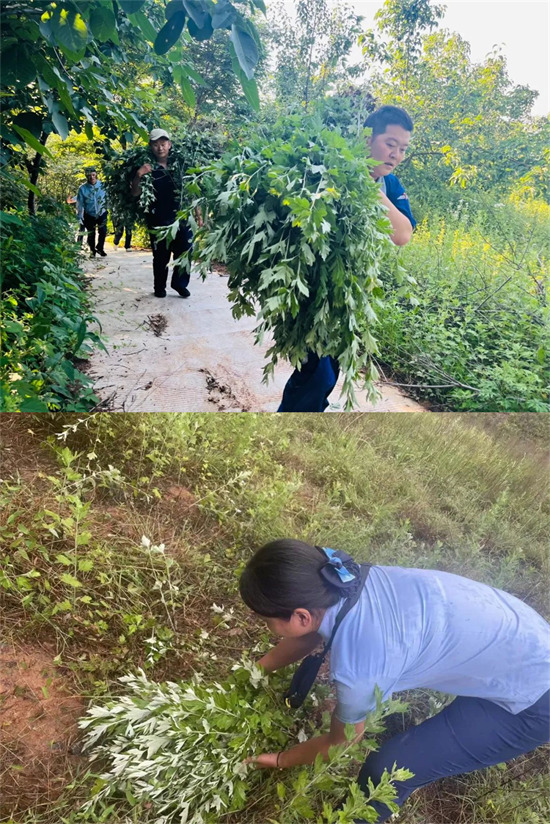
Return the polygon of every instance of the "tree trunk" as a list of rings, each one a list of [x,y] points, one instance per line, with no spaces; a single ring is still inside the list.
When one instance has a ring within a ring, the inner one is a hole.
[[[32,162],[28,166],[30,183],[35,187],[38,180],[41,158],[42,160],[42,155],[37,152]],[[34,191],[29,190],[28,201],[28,211],[30,215],[36,215],[36,196]],[[42,131],[40,135],[39,142],[45,146],[48,136],[46,132]]]

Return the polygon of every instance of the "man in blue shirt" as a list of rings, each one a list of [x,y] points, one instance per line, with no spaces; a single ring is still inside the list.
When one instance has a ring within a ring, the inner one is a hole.
[[[80,221],[87,231],[87,242],[93,258],[96,254],[105,257],[104,245],[107,232],[107,197],[102,183],[98,180],[96,167],[89,167],[85,169],[87,182],[79,187],[77,195],[77,213]],[[96,242],[96,226],[97,228],[97,245]]]
[[[416,225],[404,187],[393,173],[404,157],[413,131],[413,123],[409,115],[403,109],[386,104],[366,118],[364,126],[373,129],[367,141],[371,157],[381,162],[370,171],[373,177],[380,185],[380,198],[388,210],[388,217],[394,229],[390,239],[398,246],[406,245],[410,240]],[[278,412],[323,412],[329,405],[328,398],[338,380],[339,366],[337,359],[329,356],[321,357],[311,351],[299,370],[294,370],[285,387]]]

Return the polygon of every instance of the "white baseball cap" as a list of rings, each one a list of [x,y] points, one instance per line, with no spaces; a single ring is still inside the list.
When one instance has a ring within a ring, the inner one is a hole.
[[[170,140],[170,136],[165,130],[161,129],[153,129],[149,134],[150,141],[155,141],[163,137]]]

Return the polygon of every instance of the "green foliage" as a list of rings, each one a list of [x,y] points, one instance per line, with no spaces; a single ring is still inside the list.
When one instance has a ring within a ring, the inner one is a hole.
[[[3,269],[3,292],[0,304],[3,321],[0,363],[2,406],[3,411],[46,411],[54,409],[81,411],[89,409],[99,401],[91,389],[91,380],[75,366],[77,359],[87,359],[92,351],[92,344],[102,345],[99,335],[89,328],[95,319],[90,312],[81,274],[75,263],[76,246],[65,239],[73,230],[63,213],[33,216],[5,214],[3,218],[1,249]]]
[[[429,219],[417,232],[413,243],[403,251],[402,263],[419,284],[417,305],[412,309],[400,298],[396,287],[388,292],[388,301],[381,314],[380,345],[383,360],[393,367],[404,383],[422,386],[421,395],[447,408],[466,411],[548,412],[550,374],[548,362],[550,347],[548,331],[548,207],[541,203],[493,203],[485,199],[477,204],[473,217],[468,214],[468,202],[464,203],[462,215]]]
[[[264,375],[267,380],[280,356],[287,358],[298,367],[309,351],[337,358],[343,373],[347,409],[354,404],[353,382],[367,369],[366,391],[372,392],[372,381],[376,374],[370,358],[378,350],[373,330],[383,295],[381,273],[392,254],[391,226],[379,197],[379,189],[369,173],[373,161],[367,159],[363,141],[348,142],[334,131],[323,128],[319,118],[293,117],[280,121],[271,134],[269,146],[263,136],[255,136],[243,150],[225,153],[221,160],[209,167],[189,189],[199,196],[193,205],[202,205],[209,217],[196,234],[198,263],[204,276],[215,259],[226,262],[230,273],[229,286],[234,316],[254,315],[259,304],[257,341],[267,333],[274,337]]]
[[[24,182],[29,188],[29,213],[35,214],[36,183],[49,151],[46,146],[49,135],[55,133],[65,140],[72,130],[85,133],[91,139],[95,125],[109,138],[129,141],[135,136],[146,137],[148,128],[142,117],[151,106],[146,86],[137,82],[145,64],[149,80],[161,78],[164,86],[177,84],[188,107],[194,107],[197,102],[191,81],[199,84],[202,80],[189,61],[190,55],[185,53],[185,43],[194,39],[201,41],[212,37],[213,27],[232,31],[225,43],[231,58],[231,68],[239,78],[250,104],[259,108],[258,92],[253,75],[259,56],[259,39],[250,15],[258,8],[265,12],[262,0],[247,0],[243,13],[227,0],[217,3],[207,0],[172,0],[165,7],[155,0],[122,3],[111,0],[60,0],[54,3],[41,0],[5,0],[0,7],[0,24],[3,42],[1,76],[4,115],[0,149],[0,165],[10,163],[27,171],[29,179]],[[27,156],[30,150],[36,153],[33,161]],[[185,22],[187,31],[180,38]],[[161,56],[171,49],[168,57]]]
[[[131,183],[139,167],[147,162],[155,167],[156,160],[147,145],[130,148],[119,153],[110,150],[108,161],[104,165],[104,183],[108,196],[112,219],[116,225],[130,225],[134,223],[144,223],[148,211],[154,199],[153,185],[151,175],[143,176],[141,183],[141,194],[139,198],[133,197],[130,190]],[[174,182],[179,209],[185,208],[187,199],[184,184],[184,179],[190,169],[208,163],[220,154],[220,138],[215,133],[201,132],[189,132],[175,137],[170,151],[167,168]]]
[[[164,544],[155,545],[145,535],[138,546],[118,547],[95,537],[91,510],[93,497],[107,489],[125,499],[139,493],[140,485],[131,485],[112,464],[106,469],[93,468],[95,453],[88,453],[86,470],[78,469],[77,463],[80,456],[67,448],[54,447],[62,468],[60,472],[48,477],[54,501],[28,519],[25,507],[24,491],[18,484],[5,489],[2,500],[7,516],[0,530],[1,543],[10,550],[0,556],[0,583],[5,603],[24,609],[28,623],[35,633],[57,621],[61,637],[69,659],[73,648],[87,649],[86,657],[93,658],[92,650],[102,643],[108,644],[110,661],[105,667],[91,662],[82,668],[104,675],[139,656],[143,666],[151,666],[177,647],[176,628],[176,612],[189,592],[183,569],[166,554]]]
[[[213,688],[212,681],[223,679],[243,648],[261,654],[269,638],[237,602],[236,583],[240,569],[258,544],[291,534],[313,543],[329,543],[375,563],[445,569],[502,587],[547,614],[548,501],[545,466],[549,423],[547,415],[317,415],[103,414],[1,416],[5,454],[1,499],[0,572],[7,641],[58,648],[57,665],[64,667],[96,705],[122,691],[113,678],[142,667],[156,696],[162,689],[151,680],[189,683],[194,670],[204,673],[201,688]],[[536,758],[445,783],[413,796],[400,816],[418,824],[450,817],[459,824],[545,822],[546,765],[542,749]],[[248,807],[226,816],[228,824],[303,823],[306,803],[316,811],[312,822],[339,824],[371,815],[356,813],[353,781],[359,766],[348,751],[331,764],[246,775]],[[154,824],[156,813],[149,800],[130,801],[124,788],[94,811],[78,812],[94,781],[72,775],[61,799],[52,803],[42,795],[30,812],[15,814],[20,824]],[[417,690],[406,697],[413,707],[406,720],[417,723],[441,709],[441,696]],[[321,726],[321,708],[312,703],[303,732]],[[47,433],[53,433],[55,469],[39,448]],[[284,709],[289,744],[304,736]],[[173,781],[183,782],[188,771],[179,765]],[[45,474],[30,475],[30,457]],[[376,724],[369,723],[367,741],[379,734]],[[118,747],[130,750],[124,727]],[[169,750],[176,738],[168,719]],[[142,758],[137,769],[155,770]],[[334,809],[350,790],[343,811]],[[269,689],[282,692],[271,677]],[[126,694],[107,703],[120,705]],[[277,697],[272,712],[283,709]],[[269,736],[282,729],[274,722]],[[98,759],[94,774],[104,772]],[[271,703],[262,717],[271,718]],[[163,758],[162,747],[151,759]],[[315,691],[326,696],[326,686]]]
[[[126,796],[132,807],[146,803],[145,820],[163,824],[184,819],[190,824],[215,824],[221,815],[244,808],[250,794],[266,783],[262,774],[242,761],[255,753],[278,751],[292,743],[299,725],[307,724],[305,710],[289,715],[280,697],[289,675],[278,673],[267,678],[261,669],[246,659],[232,667],[234,674],[221,683],[208,684],[198,673],[189,681],[158,684],[150,681],[143,671],[119,678],[129,692],[102,704],[90,707],[79,727],[87,730],[84,741],[85,749],[92,749],[92,760],[99,759],[108,766],[95,783],[91,800],[86,803],[85,809],[97,809],[113,798]],[[276,774],[278,781],[268,778],[267,790],[277,797],[277,819],[268,819],[275,824],[293,824],[308,819],[318,822],[351,824],[353,814],[375,819],[367,801],[380,800],[391,804],[396,795],[390,780],[402,780],[411,774],[406,770],[393,770],[391,775],[386,773],[378,787],[371,786],[367,799],[354,783],[342,812],[336,812],[332,809],[349,790],[349,771],[358,766],[365,753],[365,746],[348,743],[330,749],[327,763],[319,755],[314,765]],[[380,732],[380,718],[403,707],[396,702],[388,702],[385,706],[380,703],[366,726]],[[309,697],[309,710],[315,696]]]
[[[267,86],[275,97],[275,106],[280,110],[286,111],[307,108],[312,102],[321,100],[338,85],[348,82],[363,70],[359,67],[350,67],[347,63],[352,48],[360,32],[360,18],[349,5],[339,3],[334,5],[324,0],[298,0],[290,17],[287,6],[277,3],[270,6],[268,23],[262,29],[262,38],[269,44],[273,65],[267,77]]]

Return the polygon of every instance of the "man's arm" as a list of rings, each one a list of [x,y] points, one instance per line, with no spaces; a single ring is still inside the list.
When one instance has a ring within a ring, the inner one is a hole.
[[[413,228],[409,219],[400,211],[395,206],[384,193],[380,190],[380,197],[383,203],[388,209],[388,217],[393,227],[393,232],[390,237],[394,244],[401,246],[406,245],[411,239],[413,232]]]
[[[134,197],[139,197],[141,193],[141,178],[146,174],[152,172],[152,166],[149,164],[145,164],[137,170],[136,174],[133,179],[130,187],[131,193]]]
[[[263,667],[265,671],[269,673],[302,659],[311,652],[321,643],[322,639],[318,633],[315,632],[295,638],[285,638],[275,646],[258,661],[258,664]]]

